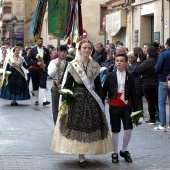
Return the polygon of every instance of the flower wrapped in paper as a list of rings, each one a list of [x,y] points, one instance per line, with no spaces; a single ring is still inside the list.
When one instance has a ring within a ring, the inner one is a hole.
[[[38,55],[37,53],[36,58],[38,61],[39,62],[43,63],[44,65],[44,61],[42,55],[41,57],[39,53]],[[43,70],[45,71],[44,67]]]
[[[137,126],[142,124],[143,123],[143,119],[144,111],[143,110],[139,110],[141,111],[132,112],[130,116],[132,120],[132,123]]]
[[[69,105],[72,100],[76,99],[77,96],[81,94],[79,93],[73,93],[71,90],[67,89],[63,89],[61,90],[57,90],[57,93],[61,94],[63,98],[63,102],[59,109],[60,118],[60,122],[62,122],[66,114],[67,114],[68,108]]]
[[[6,81],[5,86],[9,85],[8,84],[8,79],[11,74],[11,71],[6,71],[5,73],[5,77]]]

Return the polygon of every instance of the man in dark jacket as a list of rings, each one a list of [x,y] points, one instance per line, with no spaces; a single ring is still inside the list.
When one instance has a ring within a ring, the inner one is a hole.
[[[101,43],[97,43],[99,44],[96,44],[95,48],[96,46],[96,52],[93,57],[94,62],[95,61],[101,66],[104,64],[107,57],[107,53],[103,47],[103,44]]]
[[[41,89],[43,100],[43,107],[51,103],[48,101],[47,100],[46,88],[47,78],[47,68],[51,59],[50,58],[49,50],[41,45],[43,45],[43,38],[39,38],[37,41],[37,46],[36,46],[33,48],[31,50],[28,57],[29,63],[31,66],[32,64],[32,75],[33,89],[35,96],[35,105],[39,105],[38,98],[39,100],[39,86]]]

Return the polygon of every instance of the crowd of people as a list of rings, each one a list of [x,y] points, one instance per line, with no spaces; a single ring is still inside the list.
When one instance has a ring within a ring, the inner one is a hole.
[[[146,45],[142,48],[136,47],[131,51],[124,47],[122,42],[118,41],[114,44],[110,43],[104,47],[102,43],[98,43],[94,46],[91,41],[85,39],[81,40],[79,44],[72,42],[69,47],[67,44],[61,45],[56,48],[52,46],[46,47],[43,46],[43,38],[38,38],[36,46],[23,48],[22,42],[17,42],[15,48],[10,48],[8,43],[1,47],[0,64],[1,77],[0,78],[0,98],[8,100],[11,100],[11,106],[18,106],[18,100],[30,100],[30,94],[34,95],[35,105],[39,105],[39,94],[40,92],[43,100],[42,106],[51,104],[47,99],[47,77],[52,81],[51,93],[52,111],[55,128],[51,148],[55,152],[69,154],[78,154],[80,167],[86,166],[87,162],[85,158],[85,154],[104,154],[109,152],[113,152],[111,158],[113,163],[119,163],[119,155],[124,158],[126,162],[132,162],[132,158],[127,148],[131,138],[133,126],[132,121],[130,116],[132,112],[143,110],[143,95],[148,103],[149,118],[144,121],[152,125],[159,121],[160,125],[152,129],[162,131],[170,130],[170,118],[167,126],[166,123],[166,104],[167,96],[170,103],[170,89],[169,85],[170,75],[170,38],[167,39],[165,47],[155,42]],[[79,94],[67,104],[59,91],[63,89],[71,90],[72,94]],[[105,116],[105,104],[109,102],[109,109],[111,132],[111,136]],[[124,132],[122,148],[119,153],[119,134],[121,130],[121,120],[123,124]],[[32,86],[28,84],[32,81]]]

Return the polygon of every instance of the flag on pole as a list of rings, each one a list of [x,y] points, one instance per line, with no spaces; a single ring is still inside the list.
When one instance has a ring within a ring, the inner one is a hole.
[[[71,37],[72,40],[73,38],[77,31],[79,33],[78,37],[80,37],[82,34],[83,26],[82,21],[81,4],[81,0],[48,0],[48,30],[49,34],[58,39],[64,39],[64,40],[70,37]]]
[[[47,0],[38,0],[36,8],[31,24],[29,31],[30,36],[34,38],[35,40],[39,38],[40,38],[42,29],[43,22],[44,16],[46,9],[47,4]]]
[[[68,15],[69,4],[70,0],[48,0],[48,30],[49,34],[58,39],[63,39],[65,35],[65,31],[66,23]]]

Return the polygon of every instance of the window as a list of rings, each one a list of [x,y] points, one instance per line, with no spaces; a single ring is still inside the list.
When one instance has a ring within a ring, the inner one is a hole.
[[[103,16],[104,18],[107,13],[107,6],[101,5],[100,8],[100,33],[103,33]]]
[[[4,7],[3,12],[4,10],[4,14],[11,13],[11,7]]]

